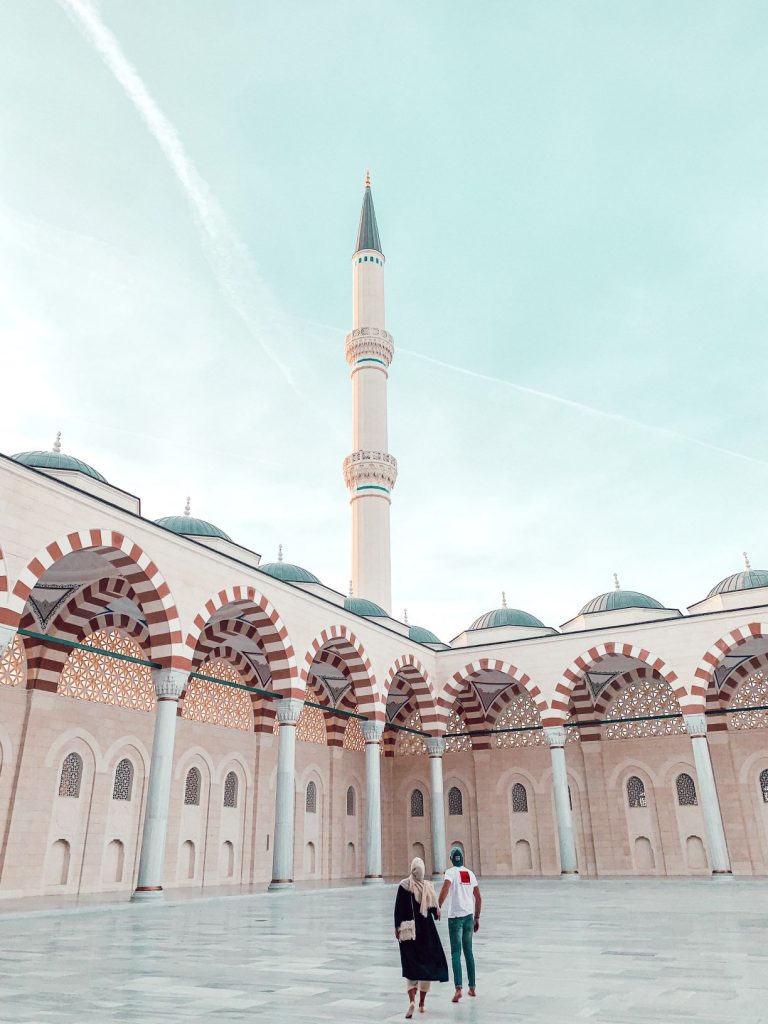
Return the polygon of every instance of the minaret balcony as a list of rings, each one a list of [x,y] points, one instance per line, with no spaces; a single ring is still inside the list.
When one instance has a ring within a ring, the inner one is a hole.
[[[353,492],[368,487],[390,490],[394,487],[397,477],[397,459],[388,453],[382,452],[358,450],[345,458],[343,465],[344,478],[347,487]]]
[[[391,334],[382,328],[368,327],[361,327],[353,330],[347,334],[345,342],[345,356],[348,363],[352,367],[360,365],[364,366],[368,363],[375,364],[382,364],[386,368],[391,364],[394,352],[394,342]]]

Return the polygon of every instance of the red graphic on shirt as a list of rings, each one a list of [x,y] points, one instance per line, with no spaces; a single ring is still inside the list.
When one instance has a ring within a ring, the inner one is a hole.
[[[461,883],[466,884],[470,884],[470,873],[466,870],[460,870],[460,879]]]

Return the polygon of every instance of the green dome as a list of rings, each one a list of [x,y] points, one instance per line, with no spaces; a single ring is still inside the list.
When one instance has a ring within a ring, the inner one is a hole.
[[[473,630],[506,626],[516,626],[545,628],[543,623],[537,618],[524,611],[512,608],[503,607],[491,611],[476,619],[468,629]]]
[[[357,597],[350,596],[345,598],[344,603],[345,610],[352,612],[358,615],[372,617],[388,617],[388,613],[378,605],[366,599]]]
[[[430,631],[422,627],[416,626],[409,626],[409,639],[422,644],[440,644],[442,643],[436,635]]]
[[[647,595],[629,590],[615,590],[599,595],[583,606],[579,614],[587,614],[620,609],[639,608],[663,609],[664,605]]]
[[[165,517],[155,520],[156,524],[179,535],[206,538],[218,538],[228,541],[232,540],[224,531],[207,521],[186,514]]]
[[[70,455],[54,451],[32,451],[15,454],[11,457],[19,463],[29,467],[41,469],[64,470],[79,472],[103,483],[107,483],[106,479],[96,470],[84,462]]]
[[[709,598],[720,594],[768,586],[768,571],[751,569],[746,570],[730,576],[719,582],[708,594]]]
[[[295,583],[307,583],[318,584],[320,581],[313,574],[301,567],[294,564],[278,561],[259,566],[260,570],[270,576],[284,582]]]

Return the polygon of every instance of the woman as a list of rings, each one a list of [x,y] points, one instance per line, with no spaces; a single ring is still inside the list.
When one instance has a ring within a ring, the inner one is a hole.
[[[409,876],[402,880],[398,888],[394,914],[395,934],[399,941],[403,976],[406,980],[409,1003],[406,1019],[412,1018],[415,1008],[415,995],[419,990],[419,1011],[425,1013],[425,1000],[431,981],[448,982],[448,967],[435,922],[440,916],[435,889],[431,882],[425,879],[425,866],[423,860],[417,857],[412,860]]]

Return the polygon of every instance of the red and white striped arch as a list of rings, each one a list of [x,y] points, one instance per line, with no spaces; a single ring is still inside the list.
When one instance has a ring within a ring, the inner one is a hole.
[[[268,599],[250,586],[234,586],[221,591],[209,599],[195,617],[192,628],[185,641],[187,668],[194,662],[199,639],[212,617],[222,609],[231,605],[238,615],[246,615],[257,631],[270,671],[273,689],[286,697],[301,697],[295,654],[285,625],[274,607]]]
[[[755,621],[733,629],[714,643],[704,655],[694,673],[694,680],[689,701],[691,711],[703,710],[707,699],[708,691],[715,686],[715,670],[729,653],[756,639],[768,639],[768,623]]]
[[[112,530],[93,529],[74,532],[61,537],[49,544],[28,563],[11,590],[7,606],[0,608],[0,622],[15,629],[19,627],[29,595],[48,569],[71,553],[79,551],[94,551],[103,556],[115,574],[127,580],[147,622],[151,640],[151,658],[165,667],[184,668],[185,664],[179,616],[169,588],[158,568],[141,547],[123,534]]]
[[[323,630],[312,642],[305,656],[301,674],[302,681],[306,685],[313,664],[323,650],[330,646],[334,648],[333,652],[345,662],[359,714],[383,722],[385,718],[385,697],[379,692],[370,661],[362,645],[353,632],[344,625],[335,625]]]
[[[642,665],[624,672],[611,681],[600,693],[595,702],[595,714],[597,718],[603,719],[611,703],[626,686],[639,680],[648,679],[660,682],[666,682],[662,675],[653,667],[646,665]],[[680,697],[675,693],[675,697],[680,705]],[[682,705],[679,711],[683,711]]]
[[[682,706],[687,696],[685,688],[681,685],[677,675],[665,661],[648,650],[626,643],[614,642],[610,641],[591,648],[572,662],[555,688],[555,695],[548,710],[548,716],[551,721],[544,721],[544,725],[559,724],[566,720],[569,709],[569,702],[576,686],[591,667],[615,656],[632,658],[654,670],[663,680],[669,684]]]
[[[413,693],[424,731],[432,735],[438,735],[440,731],[440,719],[432,685],[428,673],[419,660],[413,654],[405,654],[397,659],[389,669],[384,688],[384,698],[386,703],[391,687],[398,676],[407,681]]]
[[[548,708],[540,689],[527,674],[510,663],[497,659],[481,658],[468,664],[461,670],[455,673],[447,683],[438,699],[438,712],[442,725],[442,732],[446,728],[451,709],[456,699],[461,699],[468,731],[489,728],[488,717],[471,683],[484,672],[493,671],[505,674],[521,688],[530,695],[545,725],[549,724],[545,718]],[[480,749],[490,748],[492,738],[479,736],[473,739],[473,747]]]
[[[501,715],[513,700],[521,698],[527,698],[533,703],[540,718],[541,714],[540,708],[535,703],[528,689],[519,682],[515,677],[508,686],[498,694],[488,708],[486,714],[487,728],[495,728]]]
[[[192,670],[197,671],[199,667],[204,661],[212,656],[211,651],[223,644],[233,647],[233,638],[244,637],[252,641],[261,654],[265,653],[257,628],[253,623],[237,618],[226,618],[217,620],[208,623],[199,638],[192,662]],[[267,681],[261,680],[255,684],[263,688],[267,688]]]
[[[5,606],[8,596],[9,581],[6,562],[2,547],[0,547],[0,607]],[[0,623],[5,621],[0,616]]]
[[[768,651],[754,656],[743,662],[730,673],[719,691],[716,686],[714,679],[707,691],[707,708],[712,710],[728,706],[733,698],[741,683],[750,676],[759,670],[765,670],[768,666]]]

